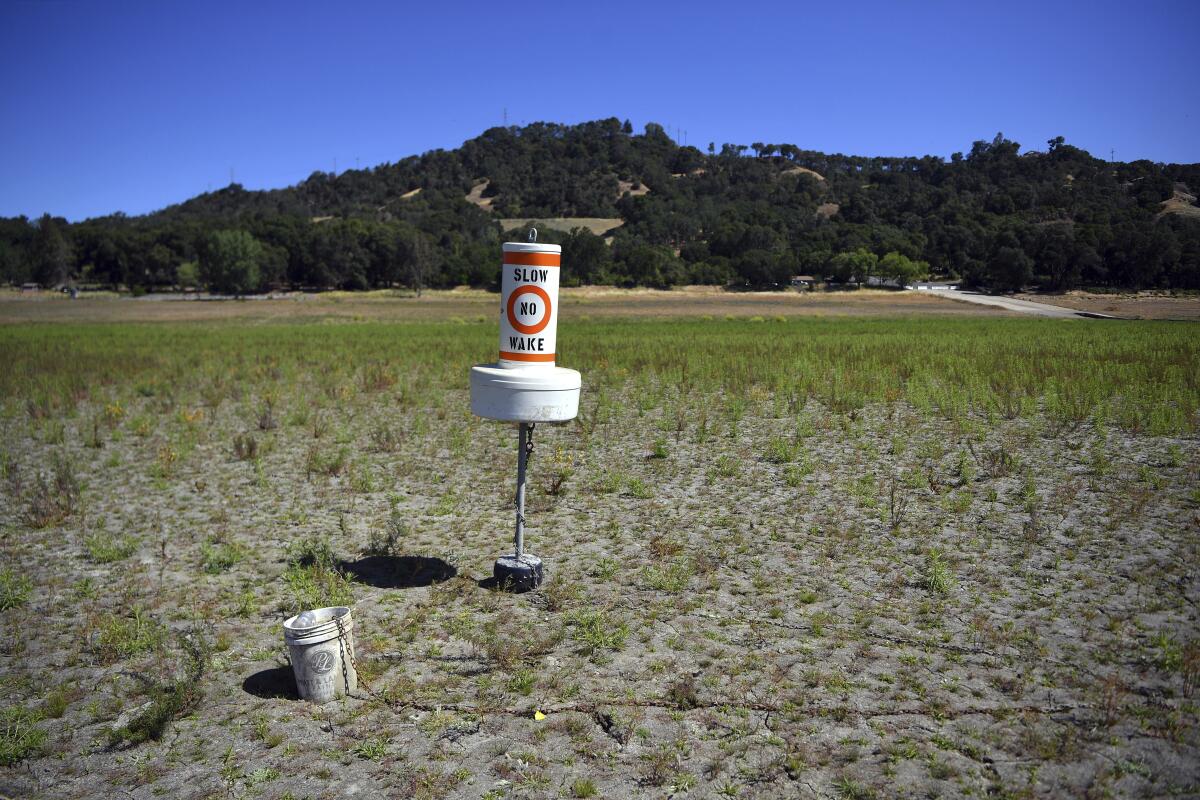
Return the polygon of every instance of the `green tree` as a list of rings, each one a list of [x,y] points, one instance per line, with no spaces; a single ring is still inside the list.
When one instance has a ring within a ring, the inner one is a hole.
[[[241,230],[222,230],[211,233],[201,254],[200,271],[202,280],[212,291],[240,295],[257,290],[261,283],[261,266],[263,251],[261,244],[248,232]]]
[[[1032,262],[1021,248],[1013,246],[1004,245],[997,248],[990,258],[987,264],[988,281],[993,288],[1003,291],[1020,291],[1032,277]]]
[[[20,248],[6,241],[0,240],[0,281],[17,284],[25,282],[27,275],[27,269],[23,259],[24,254]]]
[[[877,255],[863,247],[851,252],[842,252],[832,258],[830,262],[830,274],[835,282],[844,283],[852,281],[862,282],[875,273],[878,261]]]
[[[128,272],[126,251],[110,232],[104,231],[97,240],[92,254],[93,274],[95,279],[101,280],[115,289],[121,285],[127,283]]]
[[[37,229],[32,242],[34,273],[36,280],[44,286],[55,286],[66,282],[70,276],[72,265],[72,248],[62,232],[66,221],[53,218],[48,214],[44,214],[37,222]]]
[[[401,240],[402,257],[407,285],[420,297],[423,291],[430,283],[436,271],[437,262],[435,248],[427,235],[419,231],[413,231],[410,235]]]
[[[878,274],[882,279],[895,281],[901,288],[925,277],[929,271],[927,262],[914,260],[894,251],[890,251],[878,263]]]
[[[573,286],[603,282],[609,274],[612,259],[609,248],[601,237],[594,235],[586,228],[574,228],[562,242],[562,256],[564,285]]]
[[[198,264],[193,261],[188,261],[180,264],[176,272],[177,279],[179,287],[184,289],[193,288],[200,283]]]
[[[624,270],[631,284],[659,288],[667,288],[678,283],[683,274],[682,265],[669,248],[647,244],[640,242],[635,242],[624,247],[619,254],[619,258],[623,262]]]
[[[744,282],[761,287],[778,287],[787,285],[796,268],[795,259],[789,254],[784,254],[761,249],[751,249],[743,252],[732,261],[734,269]]]
[[[1074,242],[1070,231],[1063,225],[1051,225],[1042,229],[1038,237],[1036,255],[1036,267],[1038,274],[1044,278],[1046,288],[1061,290],[1073,288],[1078,282],[1080,277],[1080,265],[1074,257]]]

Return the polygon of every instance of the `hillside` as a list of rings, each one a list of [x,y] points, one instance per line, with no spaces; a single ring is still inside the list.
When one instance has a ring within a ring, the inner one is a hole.
[[[614,118],[570,126],[547,123],[489,130],[455,150],[437,150],[368,169],[332,174],[316,172],[295,187],[251,192],[235,184],[140,218],[113,216],[70,225],[61,220],[0,220],[0,275],[12,282],[77,280],[144,287],[205,281],[220,287],[212,263],[213,231],[240,230],[250,234],[255,285],[362,288],[400,283],[419,286],[490,285],[495,279],[495,250],[507,227],[544,219],[543,238],[564,243],[569,282],[657,286],[692,283],[773,285],[801,272],[846,280],[873,275],[911,277],[926,271],[1004,290],[1031,284],[1054,289],[1088,286],[1200,288],[1200,165],[1104,162],[1056,137],[1045,151],[1027,150],[999,135],[947,160],[933,156],[885,158],[827,154],[783,144],[680,146],[652,123],[640,135]]]

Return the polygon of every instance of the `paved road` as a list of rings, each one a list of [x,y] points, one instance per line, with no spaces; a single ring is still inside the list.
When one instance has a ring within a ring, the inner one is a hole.
[[[972,303],[997,307],[1012,311],[1050,318],[1084,318],[1103,315],[1084,315],[1072,309],[1003,296],[994,296],[959,290],[922,290],[921,293],[933,296],[939,296]]]

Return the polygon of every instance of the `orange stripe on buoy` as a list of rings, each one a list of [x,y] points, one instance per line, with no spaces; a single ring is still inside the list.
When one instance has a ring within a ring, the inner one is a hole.
[[[545,267],[560,267],[561,254],[556,253],[503,252],[503,264]]]
[[[525,353],[504,351],[502,350],[498,353],[501,359],[513,361],[542,362],[555,362],[555,354]]]

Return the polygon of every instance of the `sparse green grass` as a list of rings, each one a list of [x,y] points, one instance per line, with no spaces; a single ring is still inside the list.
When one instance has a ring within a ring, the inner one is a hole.
[[[135,552],[138,546],[138,539],[132,535],[120,536],[113,536],[104,532],[97,532],[87,537],[84,541],[85,548],[91,561],[100,564],[112,563],[126,559]]]
[[[0,571],[0,611],[21,607],[27,603],[31,593],[33,585],[31,579],[26,575],[18,572],[11,568],[7,567]]]
[[[630,631],[627,624],[614,618],[607,612],[596,609],[584,609],[567,614],[567,621],[571,628],[571,638],[580,644],[587,654],[594,654],[609,650],[619,650],[623,648]]]
[[[839,795],[847,800],[872,800],[878,796],[873,790],[846,776],[841,776],[833,782],[834,789],[838,791]]]
[[[108,614],[98,622],[95,637],[95,649],[102,659],[112,661],[133,657],[158,649],[165,642],[167,634],[166,628],[152,618],[142,608],[135,608],[127,614]]]
[[[667,441],[665,438],[659,437],[655,441],[651,450],[650,457],[654,459],[664,459],[668,457],[669,451]]]
[[[581,778],[572,782],[571,789],[571,796],[575,798],[590,798],[597,795],[598,790],[594,781],[587,778]]]
[[[382,737],[368,737],[353,747],[351,753],[359,758],[375,761],[381,760],[386,753],[388,748],[388,740]]]
[[[9,766],[41,752],[45,745],[48,735],[47,731],[37,724],[41,719],[41,715],[19,706],[11,706],[0,712],[0,766]]]
[[[509,679],[507,685],[508,690],[518,695],[527,696],[532,692],[537,680],[537,673],[531,669],[518,669]]]
[[[226,571],[244,559],[248,552],[246,547],[238,542],[205,542],[201,547],[201,569],[208,574],[216,574]]]
[[[732,478],[738,475],[739,469],[738,461],[735,457],[728,455],[721,455],[716,460],[714,464],[713,471],[715,476],[721,478]]]
[[[646,567],[643,572],[646,583],[651,589],[668,592],[672,594],[682,592],[687,586],[694,572],[693,566],[690,560],[686,558],[682,558],[661,566],[656,565]]]
[[[631,496],[638,499],[650,499],[653,495],[653,491],[646,482],[639,478],[630,478],[628,482],[628,491]]]
[[[764,459],[770,463],[784,464],[795,461],[800,452],[800,443],[781,437],[774,437],[769,442],[764,453]]]
[[[286,588],[286,596],[281,610],[294,614],[304,610],[335,606],[352,606],[354,600],[353,583],[343,572],[338,564],[328,539],[320,537],[311,537],[294,544],[290,550],[289,563],[283,577]]]
[[[941,595],[947,594],[953,589],[955,582],[953,574],[942,552],[932,548],[926,557],[925,570],[922,582],[926,589],[933,593]]]

